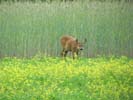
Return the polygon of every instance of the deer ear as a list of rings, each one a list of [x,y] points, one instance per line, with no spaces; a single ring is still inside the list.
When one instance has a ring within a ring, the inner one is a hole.
[[[78,42],[78,39],[76,39],[76,42]]]

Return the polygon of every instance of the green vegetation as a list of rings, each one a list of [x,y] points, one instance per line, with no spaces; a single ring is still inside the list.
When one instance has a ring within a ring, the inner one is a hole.
[[[133,72],[133,60],[125,57],[115,58],[114,57],[108,58],[101,58],[101,57],[90,59],[85,59],[72,60],[67,58],[65,61],[60,59],[61,58],[50,58],[46,57],[48,58],[39,58],[25,59],[5,58],[0,60],[0,100],[132,100],[133,96],[133,91],[132,86],[133,78],[132,80],[133,75],[132,70]]]
[[[133,83],[132,85],[133,79],[133,58],[133,24],[132,22],[133,18],[133,7],[129,0],[108,0],[109,2],[97,2],[100,1],[108,1],[106,0],[37,0],[0,0],[0,100],[132,100],[133,96]],[[58,57],[60,53],[61,49],[60,42],[60,37],[67,34],[76,37],[82,42],[87,37],[87,42],[85,46],[85,50],[81,53],[81,57],[74,60],[70,58],[63,59]],[[61,1],[75,1],[73,2],[59,2]],[[121,2],[111,2],[113,1],[123,1]],[[96,58],[89,58],[91,57],[98,57]],[[47,1],[42,3],[41,1]]]
[[[106,2],[132,2],[132,0],[0,0],[0,3],[7,2],[13,3],[16,2],[34,2],[32,3],[41,2],[76,2],[74,1],[78,2],[76,1],[84,2],[88,1],[91,2],[89,1],[93,2],[91,1],[95,2],[93,1]]]
[[[83,55],[88,57],[92,56],[103,55],[114,55],[119,56],[124,55],[128,56],[133,57],[133,29],[133,22],[132,24],[133,16],[133,12],[132,14],[133,8],[132,3],[122,3],[113,2],[115,3],[107,2],[70,2],[66,2],[58,3],[60,2],[46,3],[37,2],[39,3],[32,3],[27,2],[23,3],[2,3],[0,6],[0,57],[6,56],[25,57],[30,57],[35,55],[39,53],[39,54],[47,56],[59,56],[61,49],[59,42],[60,37],[65,34],[72,35],[76,37],[81,41],[86,37],[88,39]]]

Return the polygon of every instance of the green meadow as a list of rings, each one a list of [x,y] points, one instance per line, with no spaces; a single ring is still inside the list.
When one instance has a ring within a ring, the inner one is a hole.
[[[3,57],[9,56],[14,57],[12,56],[19,57],[32,57],[39,54],[46,56],[52,56],[56,57],[60,55],[61,48],[59,41],[61,36],[66,35],[71,35],[77,38],[82,42],[86,37],[88,41],[85,46],[85,49],[82,55],[85,57],[94,57],[98,55],[110,56],[111,55],[122,56],[126,56],[133,57],[133,28],[133,22],[132,24],[133,16],[133,8],[132,3],[124,2],[83,2],[77,1],[79,2],[50,2],[52,3],[44,2],[38,2],[34,3],[30,2],[19,2],[13,3],[9,2],[4,2],[0,4],[0,56]]]
[[[133,96],[132,80],[133,74],[133,59],[130,59],[126,57],[123,56],[118,58],[114,57],[105,57],[89,58],[85,58],[74,60],[68,58],[65,60],[58,58],[45,57],[41,58],[23,59],[9,58],[5,58],[0,60],[0,100],[132,100]]]

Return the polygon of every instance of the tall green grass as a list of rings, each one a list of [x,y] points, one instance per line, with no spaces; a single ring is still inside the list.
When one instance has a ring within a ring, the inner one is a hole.
[[[60,2],[46,3],[30,3],[27,2],[23,3],[12,3],[14,4],[2,3],[0,6],[0,56],[9,56],[26,57],[30,57],[39,54],[49,56],[59,56],[61,49],[59,41],[60,37],[67,34],[77,37],[81,42],[85,38],[89,39],[88,40],[82,55],[87,57],[99,55],[114,55],[119,56],[124,55],[128,56],[133,57],[133,22],[132,24],[133,16],[133,8],[132,4],[126,3],[93,2],[84,2],[86,3],[78,2],[71,2],[64,3],[66,2],[58,3]]]
[[[41,2],[72,2],[79,1],[83,2],[90,1],[88,2],[93,1],[106,2],[132,2],[132,0],[0,0],[0,3],[7,2],[13,3],[11,2],[15,3],[13,2],[34,2],[32,3]]]

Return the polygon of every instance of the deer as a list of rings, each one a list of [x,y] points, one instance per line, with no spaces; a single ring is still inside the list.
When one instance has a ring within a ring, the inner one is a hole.
[[[83,43],[79,42],[77,38],[67,35],[66,36],[62,36],[60,40],[60,41],[62,48],[61,55],[63,58],[66,57],[67,53],[69,52],[73,53],[72,54],[73,59],[75,59],[75,53],[78,57],[78,55],[80,51],[84,50],[84,46],[83,48],[84,44],[88,41],[87,40],[86,38]]]

